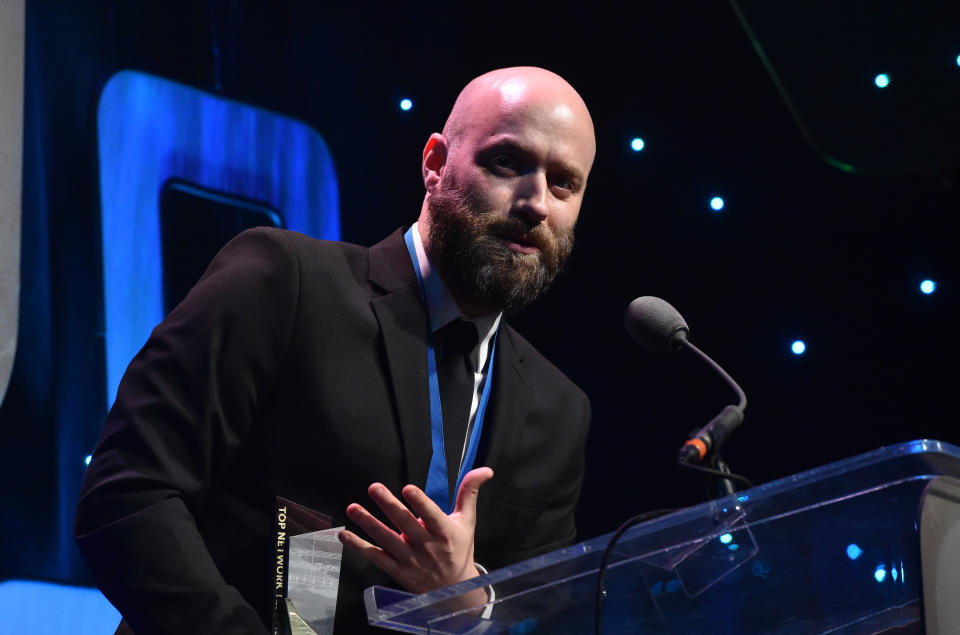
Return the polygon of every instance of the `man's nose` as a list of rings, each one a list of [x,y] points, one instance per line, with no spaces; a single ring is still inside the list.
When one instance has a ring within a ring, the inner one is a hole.
[[[548,215],[547,203],[548,187],[545,174],[537,171],[531,171],[522,178],[518,184],[515,193],[515,201],[514,210],[535,222],[540,222],[546,219]]]

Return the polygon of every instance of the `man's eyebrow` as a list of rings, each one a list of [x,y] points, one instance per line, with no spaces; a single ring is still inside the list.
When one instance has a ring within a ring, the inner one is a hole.
[[[511,135],[499,135],[490,139],[478,148],[478,152],[485,155],[498,150],[508,150],[523,155],[531,155],[535,153],[516,138]],[[552,163],[557,167],[569,178],[580,184],[584,181],[584,173],[577,166],[565,161],[559,160]]]
[[[485,153],[493,150],[506,149],[517,151],[523,153],[532,153],[529,149],[525,147],[519,140],[512,136],[504,135],[500,135],[490,139],[485,143],[480,146],[479,151]]]
[[[582,185],[585,179],[584,174],[580,169],[573,165],[564,161],[558,161],[557,164],[560,168],[560,170],[578,186]]]

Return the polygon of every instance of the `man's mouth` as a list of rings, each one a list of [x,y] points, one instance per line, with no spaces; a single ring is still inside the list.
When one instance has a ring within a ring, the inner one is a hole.
[[[523,254],[534,254],[541,251],[539,245],[534,241],[524,237],[503,233],[501,234],[494,234],[494,236],[502,242],[512,251]]]

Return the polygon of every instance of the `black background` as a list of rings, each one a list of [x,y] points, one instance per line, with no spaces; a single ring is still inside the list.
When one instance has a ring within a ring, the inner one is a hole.
[[[319,131],[330,147],[339,177],[343,239],[368,245],[417,216],[421,204],[420,152],[430,132],[440,129],[459,89],[475,75],[504,65],[541,65],[562,74],[582,93],[595,118],[598,146],[569,271],[547,297],[513,323],[592,397],[594,417],[579,525],[584,539],[612,530],[634,512],[698,503],[706,497],[702,478],[675,468],[674,455],[689,430],[706,422],[733,397],[721,381],[691,355],[656,356],[639,350],[621,327],[624,307],[638,295],[659,295],[674,304],[691,324],[693,340],[738,378],[750,398],[746,422],[727,444],[726,456],[733,468],[759,484],[887,444],[924,437],[959,443],[955,394],[957,271],[954,249],[960,157],[960,32],[957,8],[947,3],[862,2],[744,3],[742,9],[797,111],[795,119],[728,2],[607,3],[553,2],[475,3],[469,8],[391,3],[116,2],[64,3],[37,0],[27,2],[27,25],[22,282],[20,332],[12,382],[0,413],[5,438],[0,477],[5,485],[0,576],[88,581],[69,534],[82,468],[104,418],[101,254],[95,120],[97,95],[110,74],[122,68],[141,70],[301,119]],[[937,293],[924,297],[917,287],[926,276],[938,281]],[[723,213],[711,213],[707,201],[718,193],[728,201]],[[891,74],[891,86],[881,92],[872,83],[878,71]],[[788,348],[796,337],[806,340],[809,352],[798,358]],[[633,136],[643,136],[647,147],[637,154],[628,147]],[[854,171],[832,167],[825,157],[854,165]],[[403,96],[415,101],[410,113],[396,106]]]

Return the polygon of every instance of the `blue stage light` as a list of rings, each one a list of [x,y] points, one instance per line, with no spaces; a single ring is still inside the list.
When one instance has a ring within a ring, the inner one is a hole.
[[[719,211],[723,209],[725,205],[724,199],[718,196],[714,197],[710,200],[710,207],[715,211]]]
[[[405,98],[400,101],[400,106],[401,110],[406,111],[411,110],[413,104],[411,100]]]
[[[893,568],[892,566],[890,571],[892,576],[893,581],[896,581],[898,578],[898,571],[896,567],[894,566]]]
[[[874,80],[875,85],[879,88],[885,88],[890,84],[890,79],[888,75],[883,73],[877,75]]]
[[[797,340],[792,343],[791,347],[791,351],[796,355],[801,355],[805,353],[806,347],[805,343],[801,340]]]
[[[637,137],[632,140],[630,145],[632,149],[637,152],[643,150],[645,146],[645,141],[641,138]]]
[[[861,554],[862,556],[863,551],[857,544],[853,543],[847,546],[846,551],[847,556],[852,560],[856,560]]]
[[[724,544],[729,544],[732,540],[732,535],[729,533],[728,533],[721,535],[719,538],[720,542]]]
[[[874,572],[874,578],[878,583],[882,583],[886,579],[887,571],[883,565],[879,565]]]
[[[936,289],[936,285],[935,281],[928,279],[921,281],[920,288],[921,292],[928,295],[933,293]]]
[[[739,545],[736,543],[732,543],[727,546],[728,550],[732,551],[736,551],[739,549]]]
[[[958,55],[955,61],[956,61],[957,66],[960,66],[960,55]]]
[[[85,466],[89,466],[92,460],[92,455],[87,455],[84,460],[84,462]]]

